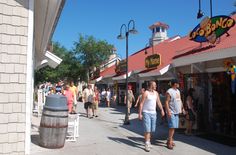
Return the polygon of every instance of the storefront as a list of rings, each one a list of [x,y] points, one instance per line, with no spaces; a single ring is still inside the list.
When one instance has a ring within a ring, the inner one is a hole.
[[[235,36],[236,34],[236,30],[227,28],[227,31],[221,30],[221,32],[227,32],[227,34],[219,36],[210,41],[211,40],[205,40],[204,42],[198,43],[185,39],[185,46],[173,59],[173,66],[178,73],[179,77],[183,81],[183,85],[184,101],[188,88],[195,88],[194,98],[194,102],[195,109],[197,113],[197,119],[196,126],[198,133],[209,133],[219,135],[221,135],[232,138],[236,138],[236,111],[236,106],[235,102],[236,96],[231,87],[233,77],[230,76],[235,76],[235,72],[228,73],[230,65],[235,65],[236,59],[236,46],[235,44],[236,40]],[[222,16],[217,16],[217,18],[213,17],[216,21],[221,18],[230,19],[230,17]],[[236,16],[233,16],[232,19],[235,20]],[[216,37],[218,32],[211,32],[216,33]],[[194,37],[189,39],[194,40]],[[195,28],[194,30],[200,30]],[[193,34],[193,32],[189,35]]]

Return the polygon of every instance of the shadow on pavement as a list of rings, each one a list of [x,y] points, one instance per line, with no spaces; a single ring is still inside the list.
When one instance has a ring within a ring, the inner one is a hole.
[[[133,141],[131,137],[127,137],[130,139],[119,138],[115,137],[108,137],[108,139],[112,140],[120,144],[122,144],[120,143],[124,144],[134,147],[144,150],[143,145],[142,143],[144,142],[142,142],[140,145],[140,141],[135,141],[135,139]],[[132,137],[134,138],[136,137]]]
[[[143,136],[143,128],[141,120],[140,122],[137,118],[135,119],[131,119],[130,121],[130,125],[125,125],[123,124],[119,127],[125,128],[127,130],[131,131],[135,133]]]
[[[236,149],[235,147],[230,147],[214,142],[195,136],[187,136],[178,132],[177,131],[174,137],[174,138],[176,142],[178,141],[198,148],[214,154],[233,154],[233,153]],[[168,136],[168,128],[166,124],[164,125],[157,125],[156,132],[153,136],[152,144],[157,146],[161,146],[166,147],[166,140]],[[123,123],[124,119],[119,119],[122,120],[120,127],[135,133],[139,135],[143,136],[143,127],[142,122],[137,119],[139,118],[132,118],[132,114],[136,113],[136,110],[132,109],[132,113],[130,117],[130,125],[123,125]],[[144,140],[143,138],[133,137],[129,137],[128,136],[129,140],[125,139],[115,138],[110,137],[112,140],[128,144],[129,145],[134,146],[138,145],[139,149]],[[119,114],[119,115],[123,113],[124,115],[126,108],[123,106],[116,106],[115,108],[111,110],[110,114],[114,115]],[[141,143],[141,144],[138,143],[142,142]],[[178,147],[178,146],[179,145],[175,146]]]

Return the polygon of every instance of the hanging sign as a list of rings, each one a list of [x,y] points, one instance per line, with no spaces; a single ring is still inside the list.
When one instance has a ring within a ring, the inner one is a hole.
[[[149,69],[152,68],[158,67],[159,66],[161,61],[160,60],[160,55],[158,54],[152,54],[154,55],[147,56],[145,60],[145,67]]]
[[[206,17],[202,20],[200,24],[199,24],[191,31],[189,35],[190,39],[191,40],[202,43],[203,42],[209,42],[213,44],[215,43],[216,39],[223,35],[223,34],[227,33],[227,31],[235,25],[235,20],[228,16],[222,15],[218,16],[216,16],[211,18],[207,17]]]
[[[121,74],[126,72],[126,60],[123,60],[119,62],[118,63],[116,66],[115,71],[117,74]]]

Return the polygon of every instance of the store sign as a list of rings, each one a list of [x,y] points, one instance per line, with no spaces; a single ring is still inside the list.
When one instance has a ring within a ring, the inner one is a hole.
[[[123,61],[118,62],[117,67],[116,65],[115,71],[117,74],[121,74],[126,72],[126,60],[121,60]]]
[[[158,54],[155,54],[151,55],[147,57],[146,56],[145,63],[145,67],[149,69],[152,68],[158,67],[159,66],[161,61],[160,60],[160,55]]]
[[[202,20],[200,24],[199,24],[191,31],[189,36],[191,40],[202,43],[203,42],[209,42],[213,44],[215,43],[216,39],[223,35],[223,34],[227,33],[227,31],[235,25],[235,20],[228,16],[222,15],[220,16],[216,16],[211,18],[207,17],[206,17]]]

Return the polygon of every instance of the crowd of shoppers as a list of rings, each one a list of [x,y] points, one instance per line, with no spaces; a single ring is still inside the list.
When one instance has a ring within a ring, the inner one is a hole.
[[[127,107],[129,115],[133,103],[135,103],[134,107],[138,107],[138,118],[142,121],[144,129],[144,133],[145,149],[148,153],[151,149],[151,142],[152,134],[156,131],[157,121],[157,113],[160,112],[160,116],[162,119],[162,124],[167,122],[168,128],[167,148],[172,150],[175,146],[174,139],[175,128],[179,128],[179,114],[183,113],[186,117],[187,124],[185,134],[191,136],[192,132],[193,125],[196,119],[196,114],[194,106],[194,96],[193,98],[194,89],[190,88],[188,91],[185,104],[183,104],[180,93],[179,89],[179,84],[178,80],[174,79],[170,83],[172,87],[167,90],[161,88],[160,95],[156,89],[157,87],[156,82],[150,81],[147,89],[141,88],[136,100],[132,90],[132,86],[128,86],[128,94],[129,95],[125,95],[125,102],[126,100],[126,96],[128,97],[128,103],[124,103],[129,105]],[[67,101],[68,109],[69,113],[76,113],[76,108],[77,102],[80,98],[80,97],[86,111],[86,117],[91,118],[98,117],[98,110],[99,104],[103,104],[110,108],[112,97],[110,88],[99,90],[96,86],[92,87],[91,83],[84,87],[81,93],[74,84],[74,82],[65,83],[61,81],[57,82],[59,83],[53,85],[49,82],[43,84],[39,86],[47,95],[52,94],[59,94],[67,96]]]

